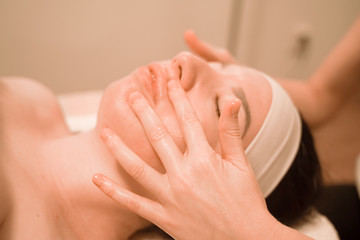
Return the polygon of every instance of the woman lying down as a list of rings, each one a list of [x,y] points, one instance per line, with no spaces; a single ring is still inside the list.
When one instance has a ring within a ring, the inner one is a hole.
[[[74,135],[68,130],[61,110],[53,93],[39,83],[29,79],[13,78],[2,78],[0,82],[0,136],[1,172],[0,239],[128,239],[140,230],[147,228],[153,224],[109,198],[92,183],[93,175],[101,172],[123,188],[152,201],[156,201],[162,197],[134,179],[123,168],[104,142],[110,131],[117,140],[121,139],[129,149],[129,154],[123,158],[131,161],[133,155],[145,161],[157,174],[165,175],[172,163],[165,164],[153,142],[162,132],[147,133],[140,116],[142,110],[133,107],[139,99],[146,102],[163,123],[180,152],[185,154],[197,146],[190,146],[184,130],[183,120],[192,116],[180,114],[184,99],[171,95],[175,86],[185,92],[186,98],[193,108],[200,123],[209,146],[219,155],[223,154],[224,148],[219,137],[219,122],[224,112],[229,111],[228,117],[237,120],[242,129],[241,138],[247,159],[250,163],[266,202],[263,206],[281,223],[300,229],[313,218],[314,210],[312,206],[321,186],[321,176],[318,161],[310,133],[285,91],[269,77],[255,70],[234,65],[210,64],[191,54],[184,51],[169,61],[155,63],[139,68],[129,75],[111,84],[104,92],[98,112],[98,120],[94,130]],[[243,188],[242,182],[229,182]],[[230,171],[229,179],[237,179]],[[210,171],[207,178],[213,178]],[[195,191],[200,186],[193,186]],[[238,151],[235,144],[233,150]]]

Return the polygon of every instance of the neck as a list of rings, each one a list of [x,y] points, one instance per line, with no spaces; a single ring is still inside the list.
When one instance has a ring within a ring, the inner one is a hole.
[[[131,180],[109,152],[94,130],[90,132],[72,136],[52,141],[45,148],[48,155],[47,159],[52,159],[48,164],[54,181],[56,199],[58,199],[58,207],[62,221],[62,225],[66,226],[70,233],[78,239],[126,239],[137,230],[149,225],[146,221],[134,214],[121,207],[115,202],[107,197],[94,186],[91,181],[92,177],[95,173],[102,173],[113,179],[121,186],[130,190],[139,192],[139,186]]]

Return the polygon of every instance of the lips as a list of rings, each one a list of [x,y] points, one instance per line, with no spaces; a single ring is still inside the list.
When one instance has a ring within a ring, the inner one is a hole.
[[[158,63],[153,63],[148,66],[149,71],[150,73],[150,77],[152,92],[153,100],[155,104],[156,105],[161,99],[166,98],[167,98],[167,90],[168,74],[167,69]]]
[[[167,83],[170,79],[173,80],[178,80],[185,91],[190,90],[194,85],[196,81],[197,75],[197,70],[198,66],[203,60],[197,58],[191,54],[187,52],[183,52],[174,57],[172,61],[150,63],[148,66],[140,67],[137,71],[137,77],[139,84],[140,89],[144,91],[143,93],[154,106],[162,99],[167,97]]]
[[[178,64],[167,62],[155,62],[157,63],[152,63],[147,66],[144,66],[137,69],[136,74],[136,78],[139,85],[139,89],[147,99],[151,105],[156,106],[160,101],[164,100],[168,100],[167,86],[167,82],[171,79],[176,79],[180,80],[181,71],[179,69]]]
[[[153,84],[154,80],[155,79],[148,66],[144,66],[139,68],[138,68],[135,73],[135,77],[138,87],[138,89],[144,96],[153,107],[155,105],[154,96]]]

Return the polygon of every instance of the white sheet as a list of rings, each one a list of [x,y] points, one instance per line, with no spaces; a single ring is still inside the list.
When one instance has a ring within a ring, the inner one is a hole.
[[[69,128],[73,132],[82,132],[87,131],[92,129],[96,126],[97,114],[98,107],[103,93],[102,91],[88,91],[84,92],[77,92],[65,94],[58,95],[60,105],[63,110],[65,116],[65,120]]]
[[[336,230],[332,223],[331,223],[327,217],[317,212],[315,212],[309,222],[304,223],[294,227],[297,230],[303,233],[308,236],[313,238],[317,240],[338,240],[340,239]]]

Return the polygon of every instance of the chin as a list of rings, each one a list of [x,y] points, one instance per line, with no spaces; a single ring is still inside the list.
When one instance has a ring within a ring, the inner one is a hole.
[[[109,128],[115,132],[129,148],[152,167],[159,171],[163,172],[164,168],[151,145],[144,131],[142,126],[130,107],[127,101],[128,96],[132,91],[137,90],[136,85],[132,84],[129,77],[117,81],[110,85],[105,91],[99,107],[98,116],[98,120],[96,128],[99,134],[103,128]]]

